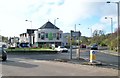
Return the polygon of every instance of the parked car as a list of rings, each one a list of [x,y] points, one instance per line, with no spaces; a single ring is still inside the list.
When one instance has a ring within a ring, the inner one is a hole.
[[[77,46],[72,46],[72,49],[77,49]]]
[[[0,59],[1,57],[2,61],[6,61],[7,59],[7,54],[4,48],[5,47],[0,46]]]
[[[68,52],[68,49],[63,46],[59,46],[56,48],[54,49],[57,50],[59,52]]]
[[[86,45],[85,44],[81,44],[80,47],[81,48],[86,48]]]
[[[91,47],[91,49],[96,50],[98,50],[98,45],[97,44],[93,44]]]

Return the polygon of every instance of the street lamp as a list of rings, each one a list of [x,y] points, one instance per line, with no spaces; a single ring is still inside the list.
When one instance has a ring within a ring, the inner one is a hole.
[[[117,16],[118,20],[118,30],[119,30],[119,25],[120,27],[119,23],[120,25],[120,16],[119,15],[120,11],[119,13],[120,9],[119,6],[120,8],[120,1],[116,2],[113,2],[107,1],[107,3],[113,3],[117,4],[117,8],[118,18]],[[118,36],[119,32],[119,31],[117,31],[117,40],[118,38],[119,34]],[[119,43],[117,43],[117,49],[118,51],[118,47]],[[118,41],[119,41],[119,40],[118,39]]]
[[[56,21],[58,19],[60,18],[56,18],[55,20],[54,18],[54,29],[55,31]],[[54,35],[54,47],[55,45],[55,36],[56,32]]]
[[[75,33],[76,31],[76,23],[75,25]],[[77,24],[80,25],[82,24]]]
[[[75,44],[77,44],[76,40],[77,40],[76,36],[74,39],[75,39]],[[76,23],[75,25],[75,33],[76,31]],[[77,24],[80,25],[82,24]]]
[[[110,18],[111,20],[111,33],[113,33],[113,18],[111,17],[105,17],[105,19],[106,19]]]
[[[30,37],[30,42],[29,42],[31,46],[32,42],[32,37],[31,39],[32,31],[32,21],[28,20],[24,20],[30,22],[31,24],[31,30],[30,28],[31,32],[29,33]]]
[[[32,21],[28,20],[24,20],[30,22],[31,22],[31,30],[32,28]]]
[[[56,20],[60,18],[56,18],[55,20],[54,18],[54,25],[56,25]]]
[[[87,28],[90,29],[91,33],[91,38],[92,36],[92,28]]]

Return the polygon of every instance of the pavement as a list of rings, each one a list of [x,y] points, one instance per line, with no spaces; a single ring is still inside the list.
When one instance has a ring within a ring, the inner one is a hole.
[[[117,71],[118,73],[118,70],[106,68],[103,68],[91,66],[76,64],[67,63],[57,62],[52,61],[40,60],[29,60],[29,61],[25,59],[24,58],[22,62],[22,60],[17,62],[18,61],[12,61],[1,63],[3,64],[2,69],[2,76],[116,76],[118,75]]]

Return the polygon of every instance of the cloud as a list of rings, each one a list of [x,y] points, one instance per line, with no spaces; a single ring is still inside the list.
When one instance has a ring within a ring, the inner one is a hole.
[[[101,17],[98,23],[94,24],[92,27],[92,29],[93,31],[97,29],[98,30],[102,30],[106,33],[110,33],[111,31],[111,17],[112,19],[113,26],[113,30],[114,32],[117,27],[118,27],[117,24],[117,15],[116,17],[113,13],[113,15],[105,16]],[[107,19],[104,18],[107,17]]]
[[[75,24],[80,22],[82,25],[82,20],[86,21],[87,24],[88,19],[91,19],[92,21],[96,20],[93,18],[96,16],[100,18],[99,23],[95,22],[94,25],[100,26],[106,26],[109,21],[106,22],[106,24],[104,20],[103,22],[103,16],[116,16],[116,9],[115,4],[108,4],[104,3],[108,0],[75,0],[77,1],[73,0],[0,0],[0,22],[1,20],[0,24],[2,27],[0,26],[0,29],[2,34],[7,36],[9,35],[13,36],[27,31],[25,30],[30,27],[30,23],[29,22],[25,22],[26,19],[34,21],[33,22],[33,27],[31,28],[38,28],[48,21],[49,20],[53,23],[54,23],[54,19],[59,18],[56,23],[56,24],[59,28],[65,32],[69,32],[72,29],[74,29],[74,26]],[[114,25],[115,24],[118,22],[114,21]],[[113,19],[116,20],[116,17]],[[6,30],[6,29],[10,29],[11,30]],[[110,1],[115,1],[113,0],[112,0]],[[86,29],[82,30],[84,31]],[[86,27],[85,28],[89,28],[87,27]],[[99,27],[101,28],[103,27]],[[84,33],[86,32],[82,32]],[[99,24],[101,25],[98,25]]]

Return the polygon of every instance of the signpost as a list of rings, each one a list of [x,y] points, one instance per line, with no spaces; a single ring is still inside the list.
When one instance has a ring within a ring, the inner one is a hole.
[[[79,41],[77,42],[79,42],[78,45],[80,45],[80,41],[79,43],[80,39],[81,33],[80,31],[75,31],[71,30],[70,33],[70,59],[72,59],[72,40],[73,36],[74,38],[78,37]],[[80,56],[80,52],[78,52],[78,56]],[[80,48],[78,48],[78,51],[80,51]]]

